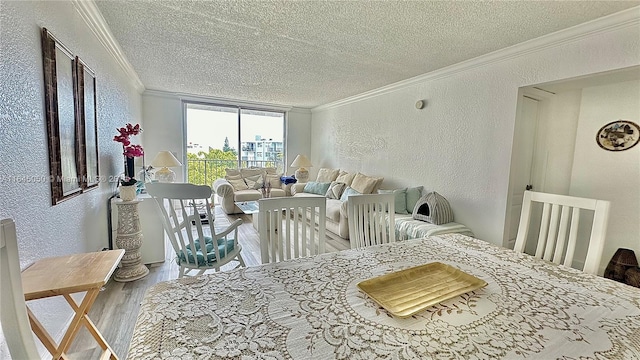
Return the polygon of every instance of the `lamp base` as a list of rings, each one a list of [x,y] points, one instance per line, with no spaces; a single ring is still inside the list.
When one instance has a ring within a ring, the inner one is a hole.
[[[166,182],[170,183],[175,181],[176,177],[176,176],[175,172],[170,169],[166,167],[164,167],[159,170],[155,172],[155,179],[159,181],[160,182]]]
[[[307,169],[303,168],[300,168],[295,171],[295,177],[299,183],[304,183],[308,182],[309,178],[309,173]]]

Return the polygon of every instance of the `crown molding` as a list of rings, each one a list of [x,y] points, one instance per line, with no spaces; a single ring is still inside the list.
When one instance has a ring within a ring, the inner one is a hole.
[[[140,94],[145,90],[145,86],[124,54],[117,41],[113,36],[110,29],[100,11],[93,0],[71,0],[75,8],[84,20],[88,26],[104,47],[109,52],[124,71],[127,77]]]
[[[175,92],[171,92],[160,90],[147,89],[143,92],[142,96],[153,96],[181,100],[181,101],[211,104],[234,106],[253,109],[279,111],[286,112],[294,109],[290,106],[273,104],[247,101],[232,99],[199,95]]]
[[[446,78],[465,71],[514,58],[583,39],[594,35],[625,28],[640,25],[640,6],[628,9],[580,24],[505,48],[427,73],[356,95],[312,108],[311,112],[319,111],[341,106],[395,91],[399,89],[419,83]]]
[[[303,114],[310,115],[311,113],[311,109],[309,108],[296,107],[292,107],[289,111],[290,113]]]
[[[311,109],[307,108],[300,108],[294,107],[289,110],[289,113],[298,114],[311,115]]]

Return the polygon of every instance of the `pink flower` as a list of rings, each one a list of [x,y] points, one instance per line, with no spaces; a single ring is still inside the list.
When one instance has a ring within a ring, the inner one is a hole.
[[[142,132],[142,128],[141,130],[139,123],[134,126],[129,123],[126,126],[126,130],[129,135],[137,135]]]
[[[143,148],[139,145],[131,145],[130,136],[139,135],[143,131],[139,124],[134,125],[127,123],[125,127],[123,127],[116,129],[118,131],[118,135],[114,136],[113,141],[117,142],[122,143],[123,149],[123,155],[130,158],[143,156],[144,154]]]
[[[144,154],[143,148],[139,145],[131,145],[129,146],[125,146],[124,149],[123,155],[130,158],[143,156]]]
[[[119,142],[123,144],[123,146],[128,146],[130,143],[128,136],[118,135],[116,136],[115,136],[113,140],[117,142]]]

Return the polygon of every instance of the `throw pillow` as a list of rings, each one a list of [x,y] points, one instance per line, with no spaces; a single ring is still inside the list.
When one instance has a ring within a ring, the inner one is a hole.
[[[411,187],[407,188],[406,196],[406,200],[407,204],[406,205],[407,213],[412,213],[416,205],[416,204],[421,197],[422,195],[423,186],[420,186],[416,187]]]
[[[442,195],[432,191],[420,198],[413,211],[412,216],[414,219],[428,222],[437,225],[448,223],[454,221],[453,213],[447,200]]]
[[[268,182],[272,189],[273,188],[280,188],[281,186],[281,175],[277,175],[267,174],[265,177],[265,181]]]
[[[238,191],[245,190],[249,189],[249,188],[243,179],[237,179],[235,180],[228,180],[231,185],[233,186],[234,190],[234,191]]]
[[[361,195],[361,193],[354,189],[350,187],[346,187],[346,188],[343,192],[340,198],[340,201],[347,201],[349,196],[352,195]]]
[[[272,175],[276,175],[277,173],[277,169],[274,167],[265,167],[263,169],[265,173],[265,174]]]
[[[244,179],[249,189],[259,189],[263,187],[263,176],[261,175],[256,175],[252,176],[246,177]]]
[[[329,181],[325,183],[317,182],[308,182],[305,186],[303,192],[308,193],[310,193],[320,195],[325,195],[330,185]]]
[[[334,181],[335,182],[331,182],[325,196],[331,199],[340,199],[341,196],[343,192],[346,187],[346,184]]]
[[[243,168],[241,169],[240,170],[241,175],[242,173],[243,178],[246,178],[258,175],[263,175],[264,171],[264,169],[260,168]]]
[[[350,186],[356,174],[354,173],[349,173],[345,171],[340,171],[339,175],[338,176],[334,181],[344,183],[348,186]]]
[[[242,177],[239,173],[238,175],[229,175],[225,176],[225,179],[228,180],[238,180],[242,179]]]
[[[379,181],[381,181],[381,178],[376,178],[372,177],[359,173],[357,173],[354,178],[350,186],[355,190],[363,194],[371,194],[374,190]]]
[[[407,188],[391,190],[377,190],[378,194],[393,193],[395,197],[395,201],[394,203],[395,209],[395,213],[400,214],[408,214],[406,207],[406,194]]]
[[[321,168],[318,173],[316,180],[316,182],[322,182],[322,183],[335,181],[338,175],[339,171],[339,169],[324,168]]]
[[[236,169],[227,168],[225,169],[226,175],[227,176],[241,176],[240,170]]]

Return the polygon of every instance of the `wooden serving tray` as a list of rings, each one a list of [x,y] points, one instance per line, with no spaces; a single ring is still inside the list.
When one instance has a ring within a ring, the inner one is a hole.
[[[402,318],[409,317],[433,305],[471,291],[484,287],[487,283],[452,266],[437,262],[433,262],[363,281],[356,286],[393,315]]]

